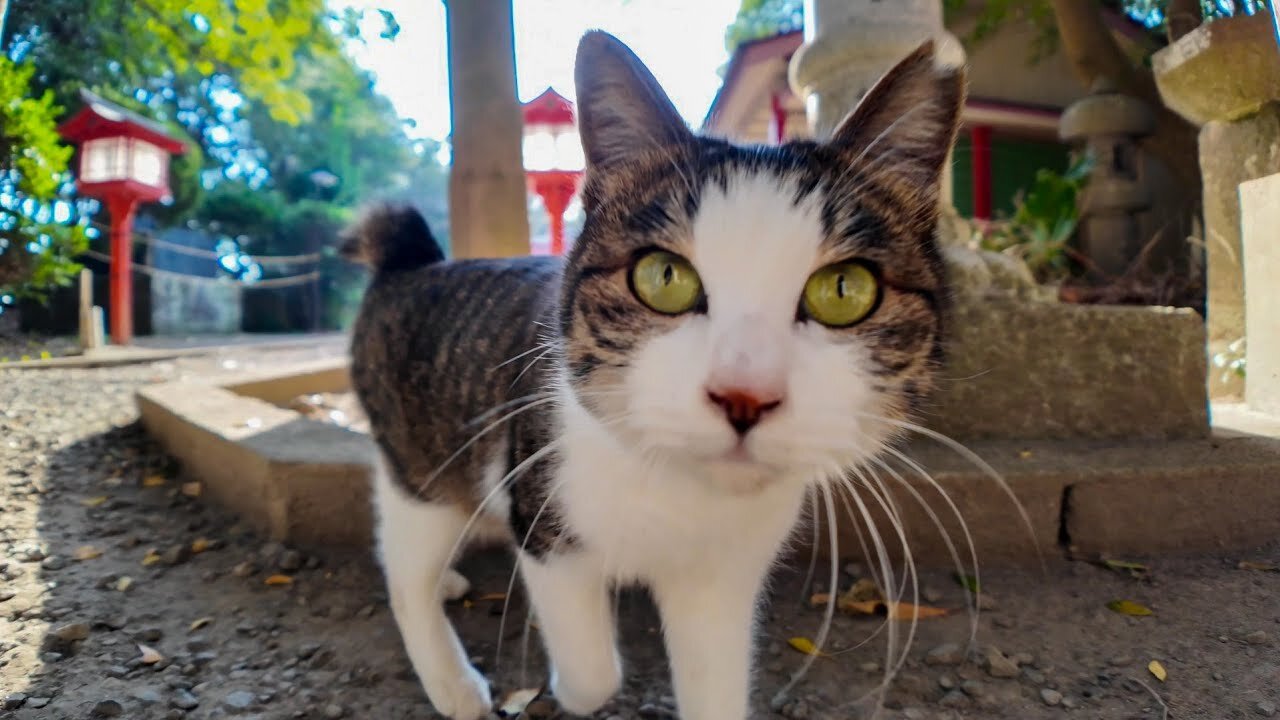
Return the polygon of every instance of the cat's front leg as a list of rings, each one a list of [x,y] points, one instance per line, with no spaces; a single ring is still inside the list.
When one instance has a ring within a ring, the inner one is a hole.
[[[764,574],[735,568],[728,571],[717,569],[698,576],[683,575],[653,579],[652,589],[661,613],[679,713],[681,720],[742,720],[747,717],[756,608]]]
[[[580,551],[552,553],[540,559],[521,552],[521,570],[552,666],[551,688],[559,703],[572,714],[587,715],[598,709],[616,693],[621,683],[621,665],[615,642],[614,616],[609,593],[609,584],[596,558]]]

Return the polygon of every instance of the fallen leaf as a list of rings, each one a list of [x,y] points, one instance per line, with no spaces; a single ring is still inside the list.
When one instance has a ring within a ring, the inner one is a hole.
[[[294,581],[292,577],[280,574],[277,574],[266,577],[263,583],[269,586],[284,586],[291,585]]]
[[[1116,572],[1123,572],[1128,574],[1136,579],[1141,579],[1146,576],[1149,570],[1148,566],[1140,563],[1106,558],[1100,558],[1100,564]]]
[[[191,552],[198,554],[213,548],[213,542],[205,538],[198,538],[191,543]]]
[[[47,360],[51,359],[52,355],[49,351],[45,350],[46,351],[41,351],[39,356],[43,360]]]
[[[1108,608],[1115,612],[1131,616],[1145,616],[1154,615],[1153,611],[1145,606],[1129,600],[1114,600],[1106,604]]]
[[[1280,566],[1270,562],[1246,561],[1241,561],[1238,565],[1238,569],[1258,571],[1280,571]]]
[[[162,654],[150,646],[140,644],[137,646],[141,654],[140,663],[148,665],[153,665],[164,659]]]
[[[1167,672],[1161,663],[1153,659],[1148,665],[1148,669],[1155,678],[1161,682],[1164,682],[1167,678]]]
[[[161,554],[154,548],[148,549],[141,562],[142,566],[150,566],[160,562],[162,558]]]
[[[899,602],[890,603],[879,598],[867,600],[856,600],[849,593],[838,597],[837,606],[841,612],[854,615],[883,615],[895,620],[925,619],[945,616],[951,613],[949,609],[915,605],[911,603]],[[819,593],[811,596],[810,605],[816,607],[827,605],[831,596],[827,593]]]
[[[120,592],[126,592],[131,588],[134,582],[132,578],[127,576],[122,576],[117,581],[115,585],[116,590]]]
[[[523,713],[526,707],[541,694],[542,690],[538,688],[526,688],[512,691],[500,702],[499,713],[506,717],[514,717]]]
[[[105,503],[109,498],[106,496],[96,496],[81,500],[82,504],[87,507],[97,507]]]
[[[898,620],[925,619],[947,616],[950,610],[943,608],[915,605],[909,603],[899,602],[890,604],[889,618]]]
[[[168,481],[161,475],[149,475],[143,479],[143,487],[151,488],[164,486]]]
[[[468,610],[474,607],[474,603],[469,599],[464,598],[462,601],[463,608]]]
[[[862,578],[855,582],[853,586],[846,592],[842,596],[842,600],[855,601],[882,600],[883,595],[880,589],[873,580],[866,578]]]
[[[91,545],[85,545],[76,549],[73,554],[73,558],[79,561],[83,561],[97,558],[102,556],[102,551]]]
[[[214,618],[206,616],[197,619],[190,624],[189,631],[196,631],[208,625],[214,621]]]
[[[788,640],[788,644],[794,649],[806,655],[814,655],[822,657],[827,657],[826,653],[824,653],[817,649],[813,642],[809,639],[805,637],[793,637]]]
[[[477,598],[477,601],[482,602],[501,601],[506,599],[506,594],[498,592],[484,594]]]
[[[1030,450],[1023,450],[1019,452],[1019,457],[1022,459],[1029,459],[1033,457],[1033,452]]]
[[[976,594],[980,593],[980,586],[977,578],[966,574],[965,573],[953,573],[953,578],[963,587],[970,592]]]
[[[202,492],[202,484],[199,482],[182,483],[181,490],[182,494],[186,496],[195,498],[200,496]]]

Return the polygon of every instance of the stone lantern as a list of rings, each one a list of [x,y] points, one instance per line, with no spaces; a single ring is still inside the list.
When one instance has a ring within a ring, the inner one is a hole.
[[[577,131],[574,104],[549,87],[542,94],[522,106],[524,129],[523,155],[529,187],[541,197],[549,218],[551,237],[551,255],[562,255],[564,250],[564,215],[577,190],[584,173],[584,154]]]
[[[169,157],[186,152],[186,143],[168,132],[162,125],[108,101],[86,90],[81,90],[84,108],[58,128],[63,139],[79,144],[79,166],[76,182],[79,195],[100,199],[107,207],[110,217],[110,331],[112,342],[119,345],[129,344],[132,339],[132,223],[139,203],[163,201],[171,196],[168,180]]]
[[[1151,207],[1151,193],[1143,178],[1139,140],[1153,131],[1155,126],[1154,114],[1142,100],[1119,93],[1111,81],[1102,77],[1093,86],[1091,93],[1066,109],[1060,119],[1059,134],[1064,141],[1083,146],[1094,161],[1089,183],[1080,200],[1080,220],[1077,247],[1088,260],[1087,276],[1098,281],[1122,275],[1142,250],[1143,238],[1138,237],[1138,214]]]

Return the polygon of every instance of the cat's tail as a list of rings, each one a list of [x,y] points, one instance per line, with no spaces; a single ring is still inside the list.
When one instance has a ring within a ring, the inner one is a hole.
[[[340,252],[347,259],[368,265],[378,273],[409,270],[443,261],[445,256],[422,215],[411,205],[384,204],[372,205],[344,234]]]

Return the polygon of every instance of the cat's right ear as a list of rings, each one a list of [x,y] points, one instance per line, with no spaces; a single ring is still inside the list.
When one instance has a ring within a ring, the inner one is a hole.
[[[604,31],[589,31],[580,41],[576,57],[575,73],[579,130],[588,168],[603,169],[655,151],[673,152],[693,141],[692,134],[668,97],[649,70],[625,44]]]

